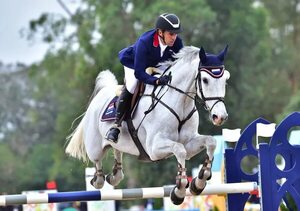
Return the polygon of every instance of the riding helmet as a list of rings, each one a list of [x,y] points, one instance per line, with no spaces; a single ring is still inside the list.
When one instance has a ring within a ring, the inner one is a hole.
[[[166,30],[167,31],[178,34],[178,33],[182,32],[181,24],[179,19],[175,14],[171,14],[166,13],[162,14],[157,18],[156,25],[156,29]]]

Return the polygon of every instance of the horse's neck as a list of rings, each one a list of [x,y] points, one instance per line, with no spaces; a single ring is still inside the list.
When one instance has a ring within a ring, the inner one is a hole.
[[[168,92],[170,96],[170,103],[174,103],[173,107],[177,107],[180,111],[181,110],[188,112],[195,106],[194,101],[191,97],[194,97],[196,94],[195,81],[196,75],[195,66],[190,63],[185,63],[181,62],[183,63],[178,63],[171,69],[170,70],[172,73],[172,80],[171,85],[184,92],[185,94],[181,93],[174,89],[170,88]]]
[[[173,70],[169,70],[172,72],[172,80],[171,84],[175,87],[187,93],[192,93],[190,92],[196,93],[195,84],[196,73],[195,68],[193,63],[185,63],[181,62],[183,63],[178,63],[175,65]]]

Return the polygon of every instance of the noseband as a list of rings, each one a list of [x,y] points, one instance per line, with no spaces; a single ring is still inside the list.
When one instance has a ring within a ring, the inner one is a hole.
[[[201,95],[201,98],[204,103],[203,104],[204,108],[210,112],[217,103],[222,102],[224,103],[224,97],[217,97],[219,96],[213,97],[205,97],[203,91],[201,80],[202,80],[201,73],[201,72],[205,72],[207,73],[214,78],[219,78],[223,76],[225,68],[224,65],[220,66],[203,66],[199,65],[198,70],[198,72],[195,83],[196,91],[197,89],[197,82],[199,86],[199,91]],[[209,108],[206,103],[208,101],[213,101],[211,100],[215,100],[215,103]]]

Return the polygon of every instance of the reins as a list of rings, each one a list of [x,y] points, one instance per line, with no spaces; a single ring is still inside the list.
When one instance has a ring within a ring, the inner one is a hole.
[[[144,117],[153,110],[155,106],[159,103],[160,103],[164,106],[175,116],[179,123],[178,129],[178,133],[179,132],[186,121],[192,117],[193,113],[197,110],[195,106],[186,117],[182,121],[179,116],[171,107],[161,100],[161,99],[163,96],[168,90],[168,88],[165,93],[159,98],[155,95],[152,95],[155,92],[153,91],[151,95],[145,95],[143,96],[151,96],[153,100],[154,98],[156,101],[156,103],[148,110],[144,112],[145,116]],[[184,94],[189,97],[195,100],[195,98],[190,96],[186,93],[181,90],[177,88],[174,90],[178,91],[180,90],[180,93]],[[169,86],[168,84],[167,86]]]
[[[168,105],[160,99],[167,93],[167,91],[171,88],[180,93],[185,95],[190,98],[194,100],[196,100],[196,98],[192,96],[191,96],[186,92],[185,92],[180,89],[169,84],[167,84],[168,88],[158,99],[159,94],[164,87],[165,85],[160,87],[160,89],[156,95],[155,96],[155,91],[157,88],[157,86],[154,86],[154,87],[151,94],[145,94],[142,96],[150,96],[152,99],[152,103],[149,108],[149,109],[144,112],[144,116],[139,125],[137,129],[139,128],[147,114],[148,114],[155,108],[158,103],[160,103],[165,107],[175,116],[179,123],[178,128],[178,132],[179,132],[186,121],[190,119],[196,110],[196,105],[182,121],[179,116],[175,111],[175,110]],[[164,75],[166,72],[171,66],[169,66],[164,72],[162,75]],[[171,75],[171,72],[168,74]],[[196,92],[195,95],[196,97]]]

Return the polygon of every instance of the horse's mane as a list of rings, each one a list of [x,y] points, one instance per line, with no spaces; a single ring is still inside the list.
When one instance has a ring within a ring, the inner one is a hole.
[[[174,61],[168,60],[161,63],[159,64],[161,65],[165,65],[169,66],[175,65],[178,61],[183,60],[189,62],[190,62],[195,59],[195,58],[199,56],[199,51],[200,49],[196,47],[192,46],[185,46],[177,53],[173,55],[173,59],[174,57],[175,59]]]

